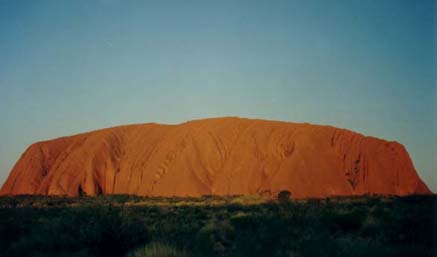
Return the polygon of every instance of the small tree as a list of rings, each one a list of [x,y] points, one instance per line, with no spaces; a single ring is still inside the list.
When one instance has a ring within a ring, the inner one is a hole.
[[[290,191],[286,190],[283,190],[279,192],[278,197],[278,201],[283,204],[288,203],[290,201],[291,195]]]

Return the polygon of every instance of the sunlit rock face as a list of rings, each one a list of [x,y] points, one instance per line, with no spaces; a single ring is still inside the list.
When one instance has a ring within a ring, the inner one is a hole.
[[[274,197],[281,190],[289,190],[294,198],[307,198],[346,195],[380,194],[389,195],[430,194],[429,190],[419,177],[405,148],[397,142],[390,142],[335,127],[272,121],[236,118],[215,118],[192,121],[177,125],[144,124],[115,127],[33,144],[24,153],[15,165],[0,192],[4,195],[31,194],[76,196],[80,194],[94,195],[103,194],[129,194],[153,196],[188,196],[258,194]]]

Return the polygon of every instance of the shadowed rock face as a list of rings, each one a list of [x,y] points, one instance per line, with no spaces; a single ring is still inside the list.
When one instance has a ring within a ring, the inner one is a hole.
[[[178,125],[145,124],[116,127],[33,144],[24,153],[14,167],[0,192],[4,195],[9,194],[77,195],[82,192],[88,195],[107,194],[131,194],[157,196],[199,196],[209,194],[258,194],[274,196],[281,190],[290,190],[293,198],[322,197],[337,195],[383,194],[388,195],[427,194],[431,192],[417,175],[407,151],[401,144],[364,136],[347,130],[326,126],[234,118],[216,118],[188,122]]]

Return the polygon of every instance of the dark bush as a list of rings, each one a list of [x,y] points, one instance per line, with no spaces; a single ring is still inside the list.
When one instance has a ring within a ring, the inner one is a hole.
[[[291,193],[289,191],[285,190],[278,192],[278,201],[283,204],[288,203],[290,201]]]

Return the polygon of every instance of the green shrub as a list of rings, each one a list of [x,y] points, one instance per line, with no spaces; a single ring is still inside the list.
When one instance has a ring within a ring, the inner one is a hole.
[[[99,206],[91,208],[87,207],[83,208],[67,209],[57,217],[46,221],[33,227],[29,236],[21,238],[14,246],[16,256],[26,256],[39,254],[49,256],[67,255],[70,253],[85,252],[91,256],[106,257],[121,256],[133,247],[146,242],[147,238],[147,232],[144,225],[139,220],[118,208]]]
[[[321,222],[323,222],[325,226],[327,226],[332,233],[342,232],[340,233],[350,233],[358,231],[362,226],[366,218],[367,214],[366,210],[359,209],[353,210],[348,210],[346,211],[329,209],[322,212],[321,218]]]
[[[228,221],[222,221],[212,220],[204,226],[200,230],[197,234],[195,243],[196,249],[196,254],[203,257],[210,256],[228,256],[232,251],[232,245],[234,233],[234,229]]]

